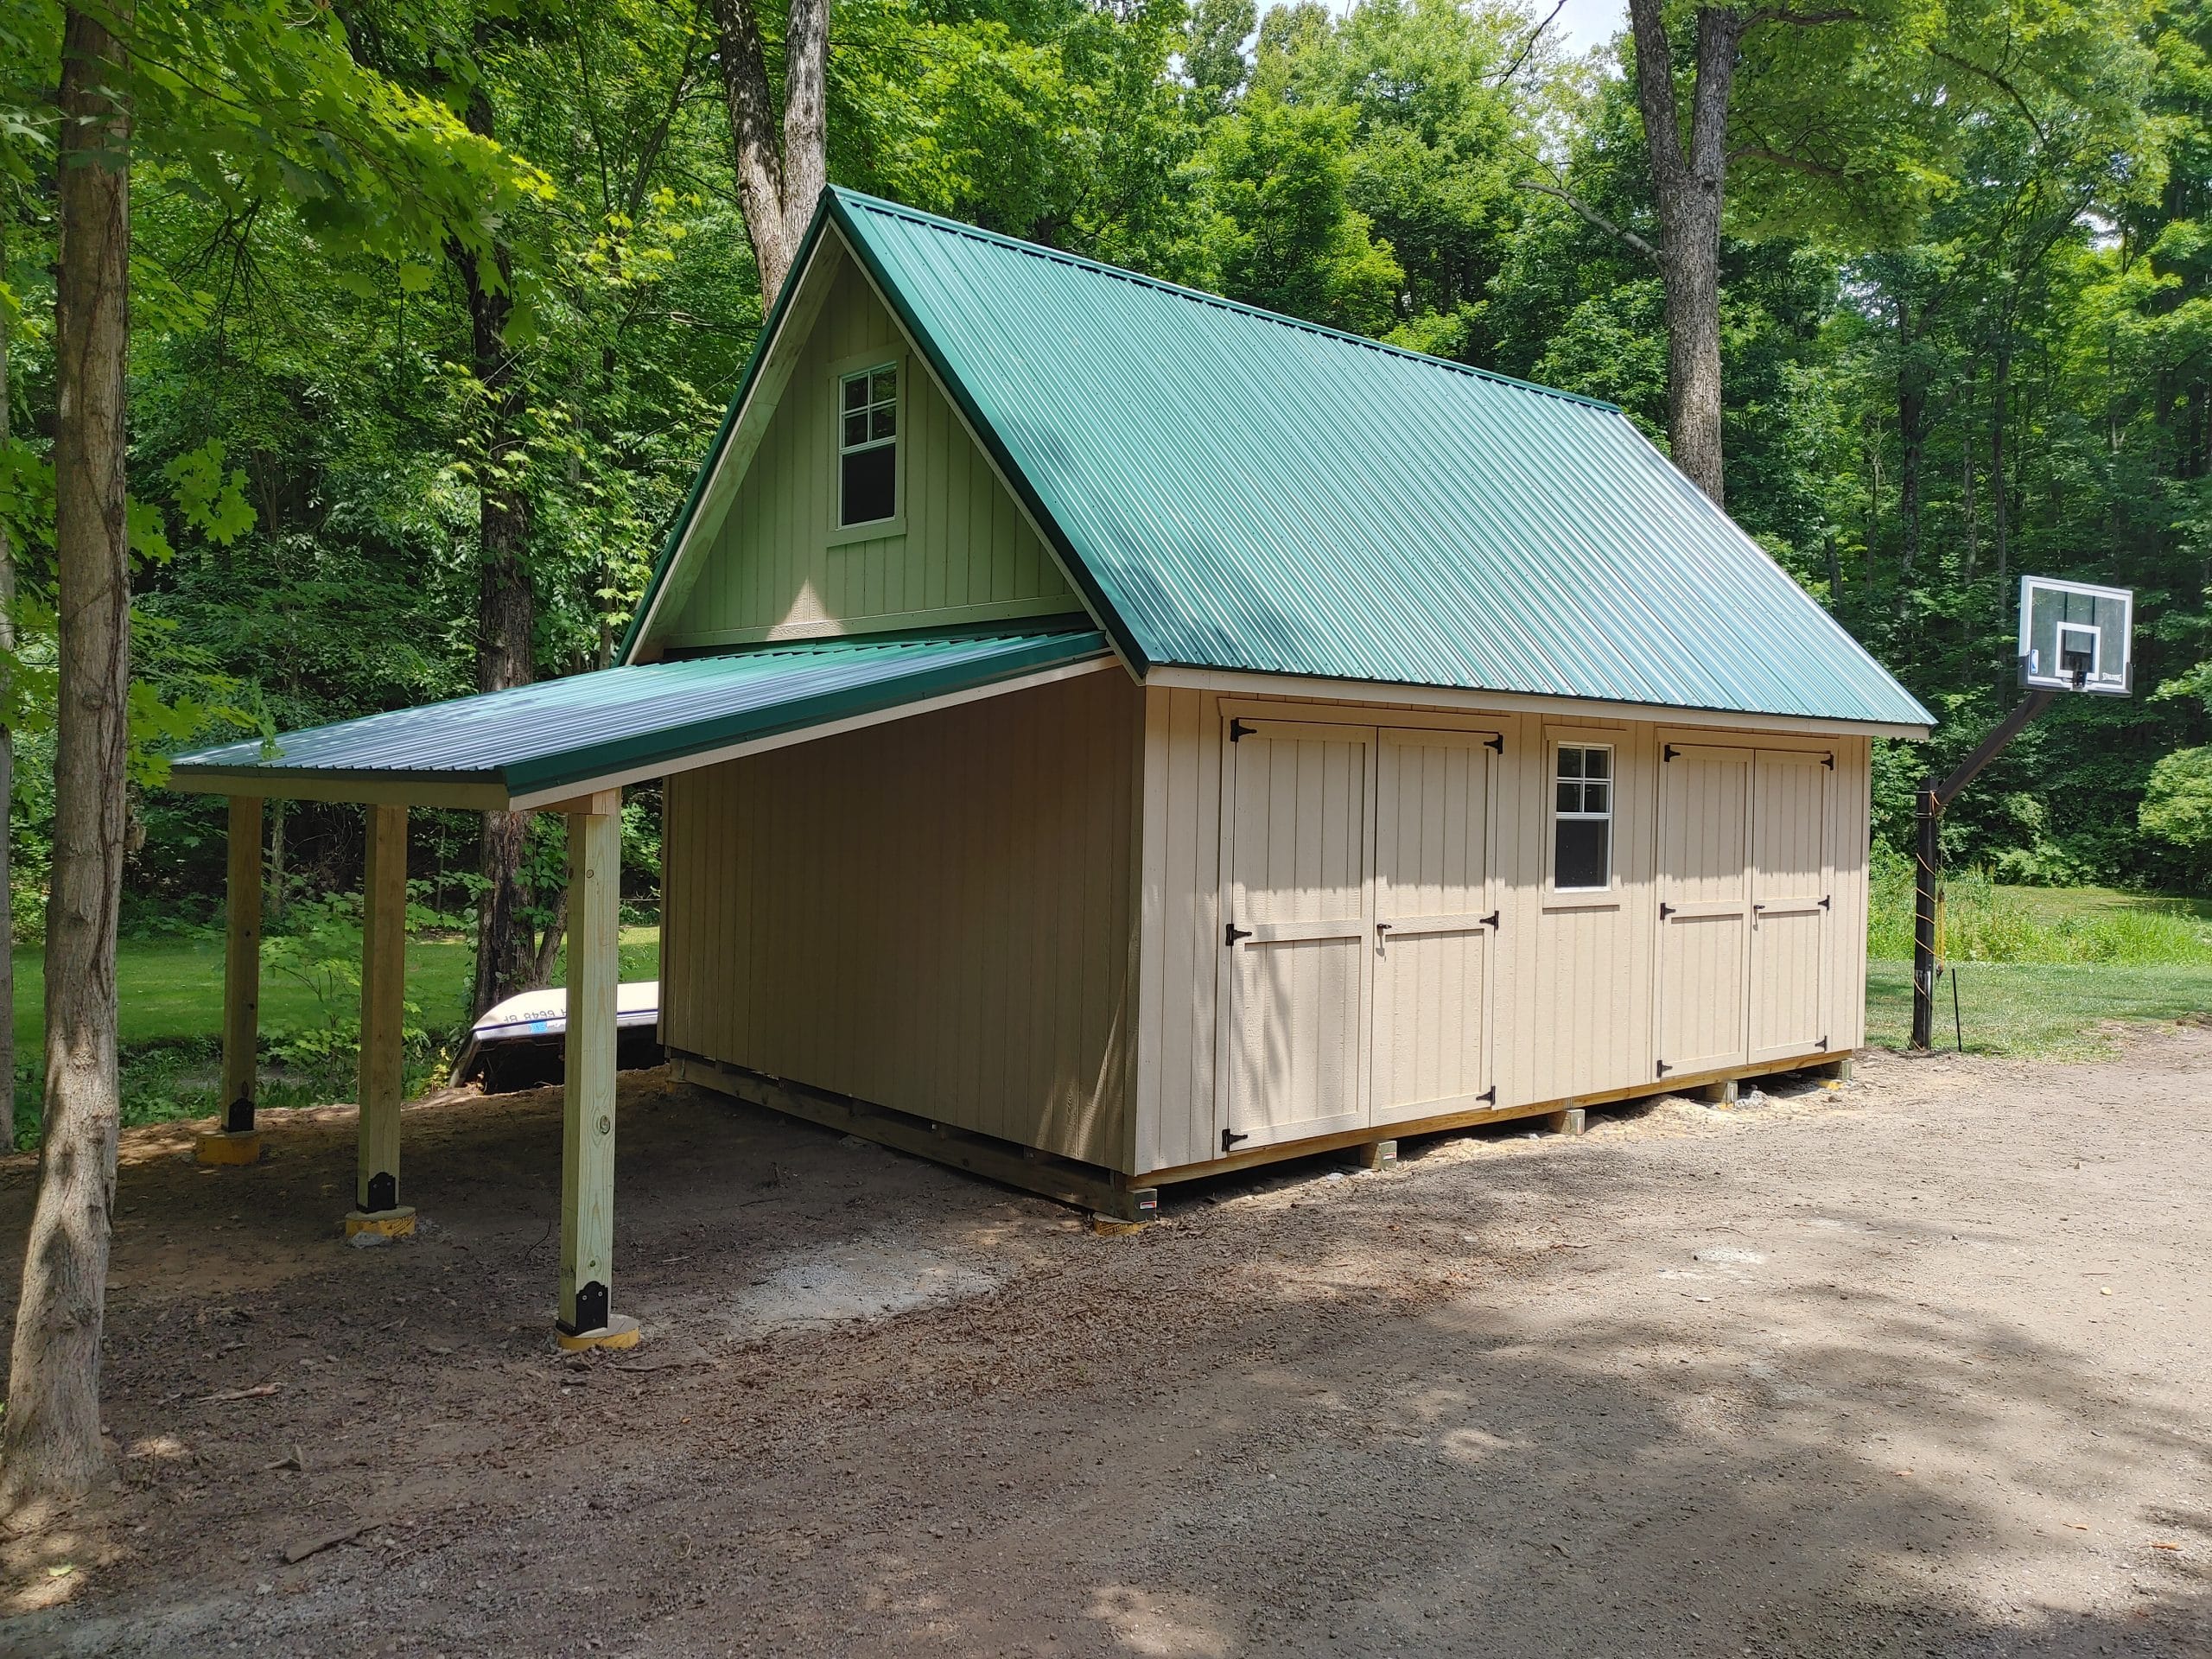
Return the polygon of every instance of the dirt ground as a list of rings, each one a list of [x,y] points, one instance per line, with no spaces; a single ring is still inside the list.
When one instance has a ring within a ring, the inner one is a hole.
[[[105,1381],[119,1480],[84,1516],[7,1548],[0,1653],[29,1655],[2212,1655],[2212,1029],[2171,1028],[2130,1039],[2120,1060],[2073,1066],[1871,1056],[1840,1093],[1800,1083],[1728,1110],[1675,1099],[1592,1117],[1580,1141],[1494,1132],[1410,1143],[1400,1168],[1361,1175],[1321,1160],[1169,1192],[1158,1227],[1102,1239],[1058,1207],[640,1073],[625,1081],[615,1305],[644,1319],[648,1342],[630,1355],[565,1359],[550,1348],[559,1142],[556,1096],[446,1098],[409,1109],[404,1185],[424,1218],[415,1242],[357,1250],[336,1235],[353,1178],[350,1113],[270,1114],[270,1157],[251,1171],[198,1171],[179,1128],[127,1137]],[[0,1257],[19,1255],[34,1173],[22,1158],[0,1166]]]

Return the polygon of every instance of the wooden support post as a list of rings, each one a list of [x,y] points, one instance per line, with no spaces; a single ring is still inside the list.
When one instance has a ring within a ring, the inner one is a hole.
[[[620,792],[614,790],[563,804],[568,810],[567,1004],[560,1281],[556,1342],[565,1349],[634,1346],[641,1335],[636,1319],[613,1314],[610,1307],[617,1074],[616,1055],[620,855]]]
[[[397,1236],[414,1231],[414,1210],[399,1203],[400,1113],[403,1089],[407,815],[404,805],[367,806],[367,834],[364,874],[362,996],[358,1079],[359,1119],[356,1209],[345,1218],[348,1236],[368,1231]]]
[[[1560,1135],[1580,1135],[1585,1131],[1585,1109],[1580,1107],[1569,1107],[1546,1114],[1543,1119],[1544,1128],[1549,1133]]]
[[[1699,1098],[1709,1103],[1722,1104],[1735,1103],[1738,1097],[1738,1084],[1734,1078],[1703,1084],[1698,1090]]]
[[[1841,1083],[1849,1081],[1853,1074],[1853,1060],[1851,1056],[1845,1056],[1811,1068],[1813,1074],[1822,1078]]]
[[[223,1120],[219,1131],[197,1137],[195,1160],[206,1165],[249,1165],[257,1162],[262,1148],[255,1119],[257,1075],[260,943],[262,931],[262,798],[234,795],[228,801],[226,920],[221,1068],[219,1097]]]

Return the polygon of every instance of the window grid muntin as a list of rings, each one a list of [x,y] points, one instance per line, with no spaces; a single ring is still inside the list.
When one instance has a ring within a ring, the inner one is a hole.
[[[897,365],[886,364],[841,376],[839,403],[839,453],[850,454],[897,442]]]
[[[900,510],[897,461],[899,363],[893,361],[872,365],[839,376],[836,410],[838,445],[838,524],[841,529],[895,523]],[[857,505],[853,494],[864,478],[870,489],[881,491],[880,503],[865,495]],[[881,505],[881,512],[866,511],[874,504]]]
[[[1554,819],[1554,890],[1574,893],[1605,892],[1611,887],[1611,836],[1613,789],[1616,782],[1611,745],[1563,741],[1555,746],[1552,784]],[[1588,832],[1567,830],[1567,825],[1602,824],[1593,864],[1601,879],[1590,883],[1563,880],[1562,857],[1571,832],[1577,842],[1586,840]]]

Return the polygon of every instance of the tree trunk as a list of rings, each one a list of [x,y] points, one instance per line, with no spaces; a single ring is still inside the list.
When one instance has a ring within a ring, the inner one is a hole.
[[[785,106],[778,120],[754,0],[713,0],[740,205],[759,268],[764,310],[773,303],[790,270],[826,180],[826,61],[830,26],[830,0],[790,0],[785,36]]]
[[[0,724],[0,1088],[4,1088],[6,1108],[5,1145],[13,1146],[16,1052],[14,1036],[15,988],[12,957],[12,800],[14,760],[12,729]],[[0,657],[12,656],[16,645],[13,608],[16,597],[16,575],[10,539],[4,522],[0,522]],[[11,440],[10,385],[11,311],[0,304],[0,451],[4,451]],[[3,210],[0,210],[0,285],[7,282],[7,224]]]
[[[100,1473],[99,1363],[119,1118],[115,967],[117,916],[124,847],[129,672],[129,572],[125,522],[125,374],[128,328],[130,111],[106,89],[119,79],[120,48],[103,24],[72,10],[65,16],[57,166],[55,518],[59,664],[53,856],[46,950],[46,1078],[39,1188],[29,1231],[13,1349],[0,1480],[0,1510],[22,1514],[84,1494]],[[132,6],[124,0],[108,15],[128,28]]]
[[[1997,588],[1997,623],[2001,632],[2009,618],[2008,570],[2009,499],[2005,476],[2005,430],[2009,388],[2009,353],[2001,344],[1993,362],[1991,433],[1991,478],[1990,500],[1991,528]],[[2012,645],[2007,641],[2005,648],[2008,663],[2011,658]]]
[[[463,280],[472,322],[471,366],[484,400],[484,440],[480,477],[480,583],[477,626],[477,683],[481,693],[528,685],[534,678],[534,594],[525,559],[530,507],[515,475],[525,458],[519,423],[523,391],[504,333],[512,313],[512,267],[505,246],[494,247],[494,276],[487,276],[477,254],[456,242],[448,245],[448,257]],[[479,868],[486,886],[480,899],[473,1013],[480,1015],[499,1001],[539,983],[520,872],[527,843],[529,814],[493,811],[482,815]],[[489,100],[480,87],[465,112],[469,130],[488,137],[493,130]]]
[[[1899,581],[1894,605],[1900,618],[1905,615],[1921,549],[1923,529],[1923,475],[1925,448],[1926,390],[1917,369],[1909,299],[1901,293],[1897,296],[1898,359],[1897,401],[1900,442],[1899,505],[1902,535]]]
[[[1714,7],[1699,10],[1695,77],[1687,151],[1677,111],[1671,50],[1659,0],[1630,0],[1638,93],[1661,230],[1661,264],[1669,339],[1669,433],[1673,461],[1718,505],[1724,505],[1719,264],[1726,158],[1726,117],[1741,37],[1752,18],[1746,12]]]

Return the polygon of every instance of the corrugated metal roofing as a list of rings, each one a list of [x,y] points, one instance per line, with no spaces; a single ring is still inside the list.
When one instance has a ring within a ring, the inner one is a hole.
[[[238,793],[242,773],[279,795],[287,779],[439,784],[493,784],[519,798],[682,760],[741,743],[870,714],[1110,654],[1103,636],[1085,629],[984,635],[838,639],[756,649],[736,654],[615,668],[285,734],[269,743],[250,740],[181,756],[172,763],[172,780],[182,788],[217,779]]]
[[[842,191],[831,192],[815,227],[833,219],[1059,552],[1096,614],[1138,671],[1167,664],[1916,726],[1933,717],[1614,408],[1268,314]]]

